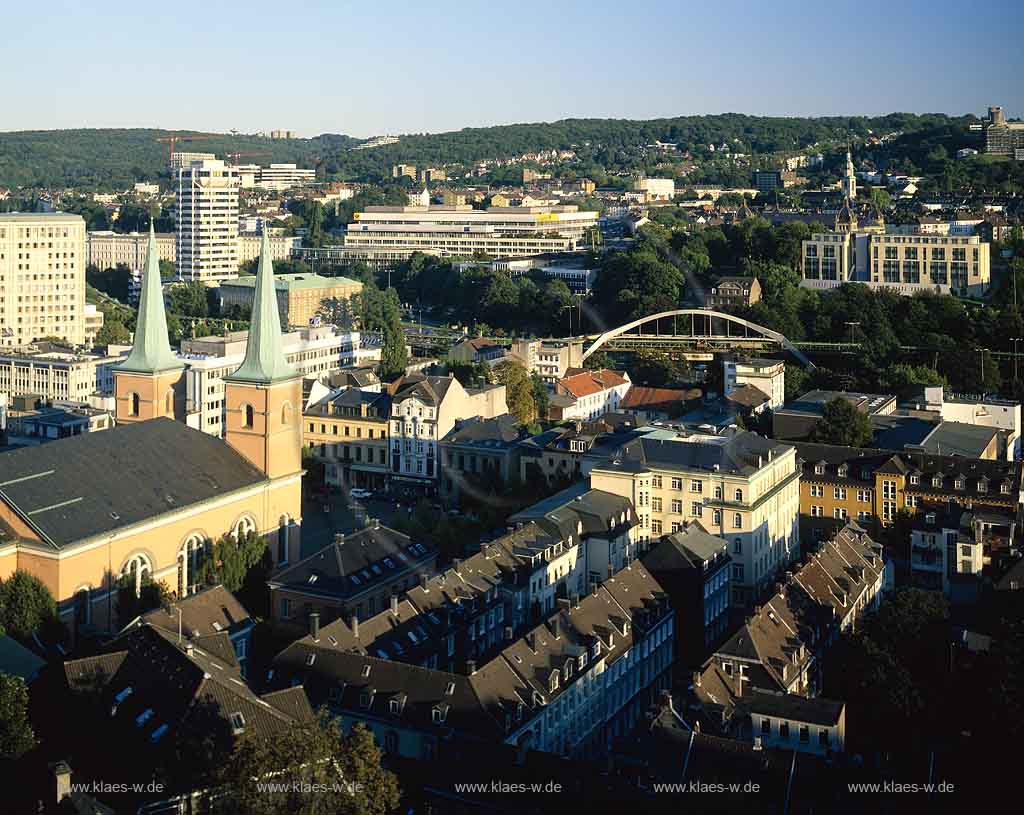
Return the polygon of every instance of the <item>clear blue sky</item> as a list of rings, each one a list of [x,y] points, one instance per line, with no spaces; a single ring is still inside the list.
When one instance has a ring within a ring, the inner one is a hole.
[[[433,1],[266,0],[132,0],[57,0],[38,6],[26,0],[4,2],[4,51],[0,79],[0,130],[88,127],[156,127],[215,131],[293,129],[304,137],[331,131],[359,136],[458,129],[465,126],[584,117],[647,118],[732,111],[768,115],[880,114],[895,111],[981,113],[991,104],[1002,104],[1010,116],[1024,116],[1024,20],[1018,0],[993,0],[978,7],[945,0],[865,0],[837,3],[784,0],[722,3],[688,0],[519,2]]]

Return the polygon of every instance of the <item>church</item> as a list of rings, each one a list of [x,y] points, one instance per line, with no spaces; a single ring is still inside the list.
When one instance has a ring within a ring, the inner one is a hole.
[[[225,431],[223,441],[188,426],[184,420],[184,366],[169,346],[155,237],[151,229],[133,349],[115,370],[116,428],[0,454],[0,579],[22,570],[37,576],[55,597],[62,620],[74,631],[83,626],[102,631],[117,631],[117,588],[123,577],[138,590],[146,579],[164,583],[179,598],[197,590],[198,566],[205,544],[227,534],[258,532],[265,536],[277,566],[298,559],[301,518],[301,376],[285,361],[268,239],[264,233],[246,353],[242,365],[225,379]]]

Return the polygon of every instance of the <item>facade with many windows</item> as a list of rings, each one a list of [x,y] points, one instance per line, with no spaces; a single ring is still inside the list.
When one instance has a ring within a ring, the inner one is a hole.
[[[798,522],[800,501],[799,483],[800,472],[794,447],[746,432],[728,438],[702,435],[686,436],[667,431],[658,431],[626,443],[608,462],[591,469],[591,486],[632,498],[639,516],[642,536],[651,539],[681,531],[687,522],[697,520],[706,531],[727,540],[732,564],[733,604],[742,605],[754,602],[760,593],[799,556]]]
[[[81,216],[61,213],[0,213],[0,347],[20,348],[40,339],[53,337],[74,346],[85,343],[85,221]]]

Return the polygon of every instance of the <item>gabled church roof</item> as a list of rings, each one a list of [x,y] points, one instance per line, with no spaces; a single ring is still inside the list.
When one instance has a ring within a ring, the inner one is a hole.
[[[280,318],[273,273],[268,232],[264,229],[245,358],[241,366],[234,372],[223,379],[228,382],[242,382],[268,384],[297,377],[298,373],[287,361],[283,349]]]
[[[147,256],[142,281],[137,322],[132,349],[129,355],[115,370],[128,372],[153,374],[183,368],[184,364],[172,351],[169,343],[159,266],[159,258],[153,225],[151,221]]]

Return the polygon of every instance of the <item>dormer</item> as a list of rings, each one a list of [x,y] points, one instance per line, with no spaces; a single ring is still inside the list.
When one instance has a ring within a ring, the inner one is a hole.
[[[932,488],[941,488],[943,483],[943,479],[941,475],[934,475],[932,478]]]
[[[838,466],[837,471],[838,477],[843,478],[847,478],[849,466],[845,463],[843,463]]]
[[[562,679],[567,685],[573,673],[574,661],[571,657],[565,661],[562,671],[563,675]]]
[[[825,461],[820,461],[814,464],[814,471],[816,475],[824,475],[826,471],[827,466]]]
[[[1010,494],[1011,490],[1011,483],[1007,480],[1004,479],[1000,484],[1000,490],[1001,494]]]
[[[445,723],[450,707],[447,703],[440,703],[433,706],[432,711],[432,722],[439,725]]]
[[[954,489],[959,490],[963,490],[965,487],[965,478],[962,474],[958,474],[954,480]]]
[[[554,693],[559,688],[560,672],[556,669],[549,674],[548,686],[549,692]]]
[[[399,693],[389,698],[389,714],[396,716],[400,716],[402,713],[408,697],[406,693]]]
[[[989,480],[984,476],[980,477],[976,484],[976,489],[979,494],[984,494],[988,492]]]
[[[360,706],[364,709],[370,709],[373,703],[376,691],[372,686],[368,686],[362,690],[360,694]]]

